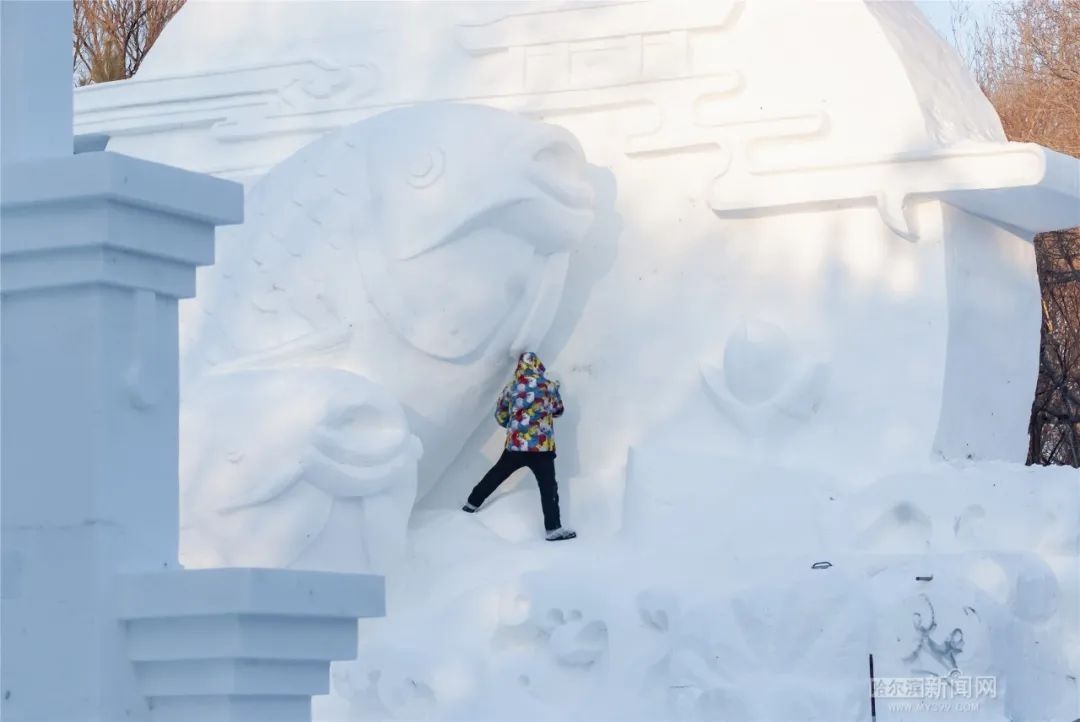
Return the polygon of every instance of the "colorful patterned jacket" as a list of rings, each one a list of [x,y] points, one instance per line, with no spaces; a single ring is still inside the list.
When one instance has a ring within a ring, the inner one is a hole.
[[[505,445],[507,451],[536,452],[552,452],[556,450],[554,436],[554,419],[562,415],[564,411],[559,389],[559,384],[548,379],[544,365],[533,352],[525,352],[519,359],[513,380],[505,387],[500,395],[495,414],[496,421],[508,430]]]

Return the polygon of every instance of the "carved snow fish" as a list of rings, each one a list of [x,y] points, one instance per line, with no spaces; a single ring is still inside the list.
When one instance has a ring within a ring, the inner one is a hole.
[[[355,374],[325,366],[245,370],[205,375],[181,407],[181,432],[185,447],[181,457],[181,562],[188,567],[248,566],[301,568],[343,572],[390,571],[403,558],[408,519],[416,496],[416,461],[421,451],[419,440],[409,432],[402,408],[385,389]]]
[[[247,194],[245,225],[220,234],[218,264],[200,270],[198,296],[181,310],[183,393],[210,371],[298,366],[330,366],[354,372],[384,387],[404,405],[411,430],[421,439],[420,495],[432,487],[482,419],[516,352],[539,345],[553,319],[561,297],[570,251],[585,239],[595,220],[595,194],[581,148],[567,131],[487,107],[451,104],[428,104],[394,110],[341,129],[310,144],[269,171]]]

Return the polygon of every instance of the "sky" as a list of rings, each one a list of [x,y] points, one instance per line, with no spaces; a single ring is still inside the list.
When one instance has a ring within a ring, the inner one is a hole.
[[[951,40],[951,28],[950,23],[952,3],[948,0],[920,0],[917,4],[937,30],[944,36]]]
[[[952,7],[955,3],[950,0],[919,0],[917,4],[937,30],[948,40],[952,43],[951,19]],[[967,0],[958,4],[967,5],[975,19],[985,19],[989,14],[994,4],[993,0]]]

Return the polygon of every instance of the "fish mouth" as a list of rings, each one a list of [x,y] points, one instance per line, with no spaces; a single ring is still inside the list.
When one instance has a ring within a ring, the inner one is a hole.
[[[584,171],[587,166],[583,152],[568,133],[569,139],[560,138],[543,143],[540,147],[531,152],[531,160],[527,167],[526,176],[542,193],[564,206],[570,209],[591,211],[595,202],[595,192],[592,185],[584,176]]]
[[[530,143],[514,148],[512,153],[520,158],[524,185],[519,194],[499,209],[504,215],[500,222],[516,233],[542,256],[570,250],[584,240],[596,218],[597,191],[588,175],[589,167],[580,146],[570,133],[553,126],[547,132],[532,139]]]
[[[327,413],[321,425],[312,431],[312,444],[315,449],[334,461],[356,467],[379,467],[391,465],[409,450],[411,435],[403,413],[399,413],[385,402],[351,403],[347,404],[336,402]]]

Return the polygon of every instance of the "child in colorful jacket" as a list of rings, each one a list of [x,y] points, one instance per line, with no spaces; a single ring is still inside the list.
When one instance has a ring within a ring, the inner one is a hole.
[[[532,471],[539,486],[547,540],[554,541],[576,538],[576,532],[561,527],[557,484],[554,466],[556,451],[554,436],[554,420],[565,412],[558,383],[546,377],[546,368],[534,352],[525,352],[519,358],[514,377],[501,392],[495,410],[495,420],[507,430],[504,452],[496,463],[471,492],[462,510],[471,513],[475,512],[498,486],[517,470],[527,466]]]

